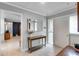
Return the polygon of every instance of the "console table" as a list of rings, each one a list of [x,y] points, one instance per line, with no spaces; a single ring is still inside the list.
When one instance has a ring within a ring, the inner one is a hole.
[[[43,38],[45,41],[45,47],[46,45],[46,36],[42,35],[38,35],[40,36],[32,36],[28,37],[28,50],[31,52],[43,46]],[[32,41],[35,40],[42,40],[42,45],[37,46],[33,47],[32,46]]]

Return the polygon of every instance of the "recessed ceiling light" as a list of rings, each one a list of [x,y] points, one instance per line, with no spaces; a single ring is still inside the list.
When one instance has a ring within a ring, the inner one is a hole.
[[[45,4],[47,2],[40,2],[41,4]]]

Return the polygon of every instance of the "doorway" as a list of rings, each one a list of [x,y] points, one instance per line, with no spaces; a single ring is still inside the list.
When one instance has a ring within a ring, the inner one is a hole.
[[[13,36],[17,36],[16,35],[20,36],[20,27],[21,23],[19,22],[13,22]]]
[[[4,11],[3,15],[6,17],[3,18],[4,22],[3,20],[4,24],[3,28],[4,26],[3,32],[4,30],[4,37],[3,35],[4,40],[3,38],[4,42],[0,45],[1,47],[1,51],[5,51],[5,52],[13,50],[20,50],[21,44],[21,17],[20,13],[18,13],[10,11]],[[17,29],[18,30],[15,29],[17,34],[14,36],[13,33],[13,28],[16,27]],[[16,26],[12,26],[15,24],[14,23],[18,23],[17,28]],[[5,14],[6,15],[4,15],[4,14]]]
[[[21,30],[20,32],[21,28],[20,29],[21,25],[20,27],[21,23],[20,22],[16,22],[7,21],[6,19],[5,24],[5,28],[4,39],[5,43],[1,46],[4,46],[2,48],[6,47],[8,49],[19,49],[20,47],[20,43],[19,43],[21,39]],[[17,24],[15,25],[14,23],[15,23]],[[6,49],[5,48],[5,50],[6,50]]]

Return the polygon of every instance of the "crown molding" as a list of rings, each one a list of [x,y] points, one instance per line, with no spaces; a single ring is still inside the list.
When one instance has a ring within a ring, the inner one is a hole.
[[[28,11],[33,13],[36,14],[43,16],[47,16],[45,15],[40,13],[32,10],[21,7],[7,2],[2,2],[2,3],[15,7]]]

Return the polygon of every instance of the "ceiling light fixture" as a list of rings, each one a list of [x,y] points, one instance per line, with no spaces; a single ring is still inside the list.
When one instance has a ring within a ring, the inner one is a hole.
[[[40,2],[41,4],[45,4],[47,2]]]

